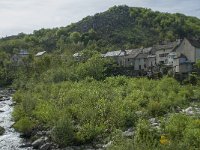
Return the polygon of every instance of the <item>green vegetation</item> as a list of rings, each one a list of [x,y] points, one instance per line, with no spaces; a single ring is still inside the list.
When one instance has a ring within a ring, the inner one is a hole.
[[[4,128],[0,126],[0,135],[3,135],[5,131],[5,129]]]
[[[133,7],[123,6],[114,6],[107,11],[97,14],[93,16],[89,16],[78,22],[65,27],[50,29],[41,29],[36,31],[32,34],[27,35],[22,33],[16,36],[0,39],[0,50],[3,50],[7,52],[14,53],[21,49],[27,49],[32,53],[44,50],[48,52],[59,51],[64,52],[68,51],[72,52],[79,51],[85,49],[89,49],[96,50],[102,52],[113,50],[121,48],[132,48],[144,46],[151,46],[156,43],[167,40],[170,41],[180,38],[189,37],[195,38],[199,38],[200,34],[200,21],[198,18],[186,16],[178,13],[174,14],[155,12],[149,9]]]
[[[13,117],[16,122],[14,126],[17,130],[25,135],[32,135],[34,130],[46,130],[51,131],[51,139],[62,147],[73,145],[87,144],[93,142],[106,144],[107,142],[112,141],[111,146],[107,149],[125,149],[123,150],[136,149],[152,150],[159,149],[199,149],[200,123],[198,115],[186,115],[178,109],[183,109],[191,105],[196,105],[200,107],[199,101],[200,97],[200,83],[198,72],[190,75],[188,79],[181,83],[170,77],[166,77],[156,80],[152,80],[145,78],[131,78],[123,76],[113,76],[113,69],[112,60],[102,59],[100,53],[115,49],[126,48],[131,48],[151,45],[161,41],[191,36],[196,38],[200,38],[200,19],[193,17],[188,17],[181,14],[173,14],[154,12],[148,9],[138,8],[130,8],[126,6],[115,6],[104,12],[91,17],[87,17],[77,23],[66,27],[51,29],[43,29],[36,31],[31,35],[20,34],[16,36],[0,39],[0,85],[12,84],[17,90],[13,98],[16,103],[13,114]],[[18,53],[22,49],[26,49],[30,52],[29,56],[22,59],[20,65],[16,66],[14,62],[10,61],[11,56]],[[76,61],[72,57],[72,53],[82,51],[82,60]],[[149,120],[153,117],[160,120],[160,126],[154,128]],[[123,136],[123,132],[130,128],[134,128],[134,135],[127,137]],[[41,57],[34,57],[35,52],[46,50],[48,53]],[[199,63],[196,64],[197,68],[199,68]]]

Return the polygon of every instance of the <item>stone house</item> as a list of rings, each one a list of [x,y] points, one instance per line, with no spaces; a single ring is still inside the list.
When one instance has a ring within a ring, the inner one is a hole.
[[[11,61],[14,66],[19,66],[17,65],[23,64],[23,60],[22,62],[23,58],[24,58],[30,55],[28,51],[26,50],[20,50],[20,52],[16,54],[15,54],[11,57]]]
[[[136,57],[142,52],[142,49],[133,49],[131,50],[126,50],[126,55],[124,57],[124,65],[122,66],[127,67],[132,67],[134,70],[137,63],[138,64],[136,61]]]
[[[175,42],[171,42],[164,44],[158,45],[154,45],[153,47],[156,57],[156,64],[166,64],[167,62],[167,58],[168,54],[172,52],[178,45],[179,47],[180,41],[181,40],[176,40]]]
[[[180,45],[179,44],[179,48],[178,46],[175,51],[180,53],[186,56],[189,61],[191,61],[191,63],[195,63],[199,58],[200,60],[200,42],[196,40],[192,40],[190,39],[184,38]]]
[[[200,59],[200,42],[198,42],[198,41],[185,38],[184,38],[176,48],[167,56],[167,60],[165,65],[172,68],[173,73],[176,74],[186,74],[191,72],[193,67],[192,67],[195,62],[199,59]]]
[[[190,60],[188,60],[188,58],[184,55],[179,53],[174,57],[173,61],[173,65],[172,63],[173,67],[173,71],[176,75],[177,73],[180,74],[187,74],[191,72],[192,70],[192,64]]]
[[[103,55],[103,57],[107,58],[111,58],[118,64],[116,65],[123,66],[125,65],[125,61],[124,56],[126,55],[126,51],[124,50],[120,50],[116,51],[112,51],[108,52],[107,53]]]

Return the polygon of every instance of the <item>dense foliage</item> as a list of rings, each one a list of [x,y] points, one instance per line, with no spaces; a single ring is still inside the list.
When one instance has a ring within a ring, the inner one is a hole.
[[[33,34],[28,35],[21,33],[16,36],[7,37],[0,40],[0,50],[4,50],[8,52],[14,53],[20,49],[27,49],[33,52],[42,51],[44,50],[50,52],[57,50],[58,51],[71,51],[69,52],[79,51],[85,49],[91,49],[103,52],[116,49],[123,48],[132,48],[144,46],[151,46],[156,43],[167,40],[174,40],[178,38],[190,37],[195,38],[200,38],[200,19],[193,17],[189,17],[182,14],[174,14],[155,12],[149,9],[133,7],[123,6],[114,6],[107,11],[97,14],[93,16],[89,16],[78,22],[65,27],[50,29],[42,29],[33,32]]]
[[[0,39],[0,85],[11,83],[17,90],[13,98],[16,103],[13,114],[15,122],[14,127],[20,132],[27,136],[34,136],[34,131],[43,130],[50,131],[51,140],[62,146],[77,145],[95,142],[105,144],[112,140],[111,146],[107,149],[137,149],[153,150],[158,149],[195,149],[200,147],[200,123],[198,115],[189,116],[179,111],[191,105],[199,106],[200,92],[200,80],[198,74],[191,74],[188,79],[184,81],[184,85],[172,78],[166,77],[155,80],[144,78],[131,78],[123,76],[112,76],[112,60],[103,59],[99,52],[103,52],[117,48],[130,48],[151,45],[160,41],[192,36],[194,38],[200,38],[200,22],[198,18],[185,16],[181,14],[173,14],[154,12],[148,9],[140,8],[132,8],[125,6],[115,6],[104,12],[91,17],[87,17],[77,23],[66,27],[51,29],[43,29],[36,31],[30,35],[20,34],[16,36]],[[26,49],[30,52],[30,56],[22,58],[20,66],[16,64],[10,60],[11,56],[18,53],[22,49]],[[154,128],[149,120],[153,117],[161,121],[159,128]],[[128,138],[123,136],[123,132],[130,128],[134,128],[134,135]],[[82,50],[82,60],[76,61],[72,58],[72,54]],[[49,53],[39,57],[34,57],[35,52],[46,50]],[[199,62],[196,67],[199,68]]]
[[[16,122],[15,128],[24,133],[30,132],[34,128],[41,127],[49,130],[53,129],[51,135],[53,140],[62,146],[67,146],[72,145],[89,143],[93,141],[103,142],[104,139],[109,139],[114,141],[113,149],[122,147],[126,148],[127,144],[134,148],[135,147],[139,149],[143,147],[146,149],[153,149],[157,147],[175,147],[180,148],[184,146],[188,146],[188,148],[199,147],[199,121],[198,117],[192,117],[184,115],[180,115],[172,114],[177,112],[178,107],[184,108],[194,101],[199,99],[199,87],[195,87],[190,85],[183,86],[173,79],[166,77],[160,80],[151,80],[143,78],[139,79],[129,78],[121,76],[123,77],[109,77],[102,81],[98,81],[92,78],[87,78],[78,82],[67,81],[58,83],[49,83],[41,82],[36,85],[34,84],[29,84],[26,88],[26,93],[22,89],[15,94],[14,99],[18,102],[13,115]],[[160,130],[151,129],[148,119],[152,117],[160,118],[164,122]],[[122,132],[132,127],[136,128],[136,134],[133,139],[127,139],[123,137],[115,137]],[[167,136],[168,143],[167,144],[160,142],[162,136]],[[189,139],[192,136],[194,140]],[[183,141],[187,141],[186,145]],[[167,114],[169,117],[165,118]]]

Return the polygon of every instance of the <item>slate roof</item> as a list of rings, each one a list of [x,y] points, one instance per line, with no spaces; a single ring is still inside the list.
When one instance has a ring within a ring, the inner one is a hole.
[[[170,42],[166,44],[158,45],[154,45],[154,47],[156,50],[157,51],[161,50],[168,49],[174,50],[180,43],[180,41],[176,41],[174,42]]]
[[[143,51],[142,50],[141,48],[139,49],[134,49],[126,50],[127,59],[129,57],[134,58]]]
[[[147,58],[148,56],[148,54],[146,53],[141,53],[136,57],[139,58]]]
[[[114,57],[121,56],[125,56],[125,53],[127,52],[120,50],[116,51],[112,51],[108,52],[103,56],[106,57]]]
[[[200,48],[200,41],[192,39],[188,39],[188,40],[192,46],[197,47],[195,48]]]
[[[150,48],[145,48],[143,49],[143,53],[147,53],[151,52],[152,48],[153,47],[148,47]]]
[[[21,51],[17,54],[22,55],[29,55],[28,51],[26,50],[19,50]]]

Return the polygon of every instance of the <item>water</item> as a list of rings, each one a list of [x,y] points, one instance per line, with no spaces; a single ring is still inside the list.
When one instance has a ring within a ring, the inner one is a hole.
[[[12,119],[12,114],[13,108],[12,103],[13,105],[12,97],[7,97],[7,95],[5,96],[9,99],[2,101],[0,101],[0,126],[4,128],[5,129],[5,133],[1,136],[0,137],[0,150],[26,150],[29,148],[20,148],[20,144],[21,145],[23,144],[23,140],[24,139],[20,138],[20,134],[15,131],[12,127],[12,126],[14,123]],[[0,91],[0,93],[3,93],[3,91]]]

